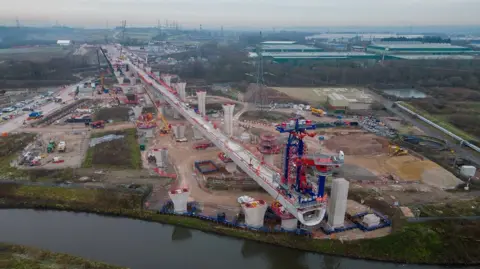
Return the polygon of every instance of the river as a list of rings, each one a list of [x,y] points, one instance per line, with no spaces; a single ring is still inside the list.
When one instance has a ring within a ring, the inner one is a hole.
[[[437,269],[445,267],[435,266],[403,265],[350,259],[302,252],[290,249],[238,239],[214,235],[198,231],[173,226],[128,219],[105,217],[92,214],[49,211],[21,210],[0,210],[0,241],[31,246],[80,256],[85,258],[137,269],[180,268],[239,269],[348,269],[390,269],[394,268],[413,269]]]

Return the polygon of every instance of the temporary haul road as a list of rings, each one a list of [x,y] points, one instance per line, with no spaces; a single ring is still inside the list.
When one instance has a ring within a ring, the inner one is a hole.
[[[148,74],[139,67],[134,65],[130,60],[122,60],[123,64],[127,64],[136,71],[143,81],[149,84],[157,90],[170,105],[174,108],[190,123],[198,128],[204,136],[214,143],[217,147],[223,151],[244,171],[252,178],[273,197],[281,203],[288,212],[289,212],[303,224],[307,226],[311,226],[318,225],[324,217],[326,209],[324,203],[318,202],[312,202],[307,205],[298,203],[298,197],[289,198],[278,191],[278,185],[277,181],[280,176],[277,172],[264,165],[250,152],[238,144],[232,141],[226,136],[216,129],[207,121],[193,110],[189,108],[173,94],[168,90],[169,86],[160,78],[152,79],[153,74]],[[120,52],[113,46],[107,46],[108,57],[111,64],[119,60]]]

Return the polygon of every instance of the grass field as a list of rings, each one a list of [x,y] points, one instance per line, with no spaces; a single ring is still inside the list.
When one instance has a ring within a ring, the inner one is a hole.
[[[73,256],[71,255],[56,253],[35,248],[9,244],[4,243],[0,243],[0,268],[7,268],[18,269],[23,268],[27,269],[68,268],[79,268],[102,269],[116,269],[125,268],[106,264],[105,263],[88,261],[82,258]]]
[[[125,129],[127,130],[109,132],[97,133],[91,136],[94,137],[100,137],[111,134],[124,135],[124,138],[102,143],[88,149],[83,165],[84,168],[105,168],[128,169],[142,169],[142,163],[139,146],[136,136],[136,129]]]
[[[37,62],[48,61],[53,58],[64,57],[73,50],[68,48],[64,48],[54,45],[55,46],[41,47],[19,48],[4,49],[0,49],[0,60],[27,60]]]
[[[461,137],[466,140],[473,141],[477,141],[477,138],[475,136],[471,135],[447,122],[440,117],[438,116],[434,116],[423,110],[416,107],[411,104],[402,101],[400,104],[420,115],[431,121],[444,128],[456,135]]]

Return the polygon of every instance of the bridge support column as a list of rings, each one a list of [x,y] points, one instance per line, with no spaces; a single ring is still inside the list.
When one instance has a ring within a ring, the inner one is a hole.
[[[225,164],[225,168],[229,173],[233,173],[237,171],[237,165],[233,162],[229,162],[231,163],[227,163]]]
[[[293,231],[297,229],[298,221],[297,219],[292,216],[292,218],[286,218],[281,220],[281,228],[284,230],[289,231]]]
[[[195,140],[199,140],[204,138],[203,137],[201,133],[200,132],[197,127],[193,126],[192,126],[194,137]]]
[[[179,119],[180,117],[179,112],[178,111],[174,109],[173,114],[173,118],[175,119]]]
[[[330,198],[328,205],[328,218],[327,227],[331,229],[339,228],[344,226],[345,217],[345,213],[347,208],[347,199],[349,186],[349,182],[343,178],[335,178],[332,183],[332,188]]]
[[[242,206],[245,216],[245,224],[249,227],[255,228],[259,228],[263,227],[264,223],[264,218],[268,205],[262,200],[257,200],[259,201],[255,201],[247,203],[243,203]]]
[[[123,84],[124,82],[124,77],[118,77],[117,79],[119,84]]]
[[[184,189],[178,189],[172,190],[169,192],[169,196],[173,203],[174,207],[174,212],[178,214],[185,213],[187,212],[187,208],[188,200],[190,192],[187,188],[182,188]]]

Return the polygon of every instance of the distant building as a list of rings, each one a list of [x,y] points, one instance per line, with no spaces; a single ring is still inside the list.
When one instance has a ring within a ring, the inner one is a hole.
[[[295,41],[265,41],[260,43],[263,45],[292,45],[296,43]]]
[[[361,46],[352,46],[351,50],[354,52],[364,52],[366,51],[365,47]]]
[[[306,40],[313,41],[321,41],[343,43],[348,43],[354,41],[363,41],[376,42],[386,38],[396,38],[400,37],[413,38],[421,38],[425,35],[404,35],[388,33],[358,33],[360,34],[352,33],[321,33],[323,34],[318,34],[310,36],[305,37]]]
[[[437,43],[399,42],[386,42],[384,43],[375,43],[367,46],[367,52],[384,55],[410,54],[436,55],[457,54],[466,54],[473,53],[473,50],[470,48],[461,46],[457,46],[446,43]]]
[[[69,46],[73,44],[71,40],[58,40],[57,43],[57,45],[64,46]]]
[[[319,52],[324,51],[320,48],[318,48],[310,46],[298,44],[286,44],[288,45],[283,44],[267,45],[262,44],[261,47],[262,52]]]
[[[348,99],[344,96],[340,94],[336,93],[330,93],[332,94],[328,94],[327,99],[328,105],[328,109],[334,112],[335,113],[344,113],[347,109],[349,105],[349,103]]]

